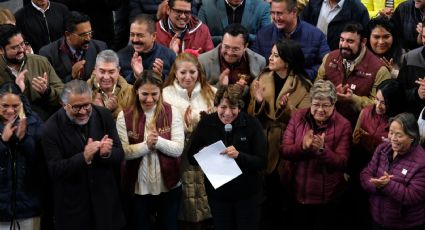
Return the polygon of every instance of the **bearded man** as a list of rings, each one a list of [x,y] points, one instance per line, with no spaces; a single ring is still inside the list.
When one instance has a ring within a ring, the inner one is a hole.
[[[360,23],[350,23],[345,26],[340,36],[339,49],[332,51],[324,57],[322,64],[319,69],[317,79],[322,79],[329,80],[337,87],[337,100],[336,109],[351,122],[352,126],[356,124],[357,118],[362,108],[370,104],[373,104],[376,96],[376,88],[381,82],[391,77],[390,73],[382,61],[366,48],[366,39],[364,30]]]
[[[21,32],[13,25],[8,24],[4,25],[0,25],[0,84],[11,81],[16,83],[21,89],[27,97],[32,108],[43,120],[47,120],[48,117],[59,108],[59,96],[63,88],[63,84],[46,58],[38,55],[26,54],[25,51],[25,43]]]

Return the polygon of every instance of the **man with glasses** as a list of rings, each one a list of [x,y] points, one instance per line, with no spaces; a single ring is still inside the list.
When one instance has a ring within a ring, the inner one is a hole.
[[[121,75],[125,77],[128,83],[133,84],[137,78],[141,76],[143,70],[148,69],[153,71],[164,79],[168,77],[169,71],[177,55],[172,50],[156,42],[157,34],[154,20],[150,15],[139,14],[130,25],[130,45],[122,49],[118,53],[121,70]]]
[[[25,53],[25,45],[23,37],[21,33],[16,26],[8,24],[4,25],[0,25],[0,84],[11,81],[16,82],[27,97],[32,108],[45,121],[52,113],[56,111],[59,106],[59,95],[63,88],[63,84],[59,77],[56,74],[53,68],[46,58],[38,55],[28,54]]]
[[[331,81],[336,87],[337,93],[337,97],[336,110],[350,121],[354,128],[359,114],[362,109],[368,105],[373,104],[376,97],[376,88],[384,80],[391,78],[391,74],[382,61],[366,48],[366,39],[364,30],[361,24],[357,23],[349,23],[344,28],[340,36],[339,49],[332,51],[324,57],[322,65],[320,66],[316,80],[322,79]]]
[[[205,71],[207,80],[210,84],[219,86],[222,85],[234,84],[238,83],[243,87],[248,86],[253,79],[256,78],[266,65],[265,59],[260,55],[247,48],[249,36],[248,31],[246,28],[239,24],[231,24],[225,28],[222,43],[214,49],[199,56],[199,60]]]
[[[295,0],[272,0],[270,15],[271,13],[273,23],[262,28],[258,32],[252,47],[252,50],[260,54],[268,60],[270,56],[273,45],[279,40],[285,37],[298,42],[300,45],[304,55],[305,61],[305,70],[312,81],[315,78],[319,67],[325,54],[326,54],[330,51],[327,42],[326,37],[319,29],[308,23],[298,18],[297,1]]]
[[[73,11],[67,20],[66,25],[66,29],[63,37],[41,48],[39,53],[43,56],[47,57],[50,62],[61,79],[65,83],[74,79],[78,79],[85,80],[89,79],[94,69],[96,57],[98,53],[107,48],[106,44],[102,41],[92,39],[93,33],[89,17],[87,15]]]
[[[200,53],[206,52],[214,48],[210,33],[208,27],[204,24],[195,16],[191,14],[191,5],[192,0],[169,0],[167,5],[166,16],[156,23],[157,38],[157,42],[172,49],[177,54],[182,52],[186,49],[190,49],[198,51]]]
[[[47,0],[31,0],[31,3],[18,10],[15,14],[17,27],[21,30],[25,38],[31,45],[35,53],[37,53],[41,47],[54,41],[61,37],[65,29],[65,22],[69,15],[68,7],[60,3]]]
[[[124,154],[111,113],[105,108],[92,105],[92,91],[85,81],[73,80],[66,84],[61,95],[63,107],[54,114],[46,123],[42,144],[50,175],[53,183],[55,223],[55,228],[65,230],[70,229],[112,230],[123,229],[125,222],[119,194],[119,182],[117,181],[119,169]]]

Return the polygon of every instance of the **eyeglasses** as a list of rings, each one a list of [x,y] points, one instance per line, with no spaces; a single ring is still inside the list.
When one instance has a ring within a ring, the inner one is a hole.
[[[237,53],[241,51],[242,49],[239,47],[231,47],[225,44],[222,44],[222,48],[226,51],[230,51],[234,53]]]
[[[12,46],[9,47],[9,49],[16,52],[17,51],[21,49],[25,50],[26,46],[26,42],[24,41],[16,45]]]
[[[190,11],[181,10],[173,8],[170,9],[175,12],[177,15],[181,16],[183,13],[185,16],[189,16],[191,15],[191,11],[189,10]]]
[[[83,110],[87,111],[91,108],[91,104],[89,102],[88,104],[76,105],[67,104],[70,106],[73,113],[79,113],[81,109],[85,109]]]
[[[324,110],[328,110],[333,107],[333,104],[311,104],[311,106],[313,109],[317,109],[322,108]]]
[[[78,34],[71,32],[71,34],[72,34],[80,38],[80,39],[84,39],[91,38],[93,36],[94,32],[95,31],[89,31],[87,32],[86,32]]]

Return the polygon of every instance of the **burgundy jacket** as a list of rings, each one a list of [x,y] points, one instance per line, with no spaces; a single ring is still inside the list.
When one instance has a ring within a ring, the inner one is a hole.
[[[344,172],[349,155],[349,151],[351,139],[352,131],[350,122],[335,110],[324,126],[320,127],[319,133],[325,133],[325,144],[323,152],[317,152],[303,151],[302,144],[305,133],[313,127],[314,120],[310,114],[310,108],[306,109],[300,109],[293,114],[284,134],[282,148],[282,156],[286,159],[292,162],[294,171],[294,179],[293,188],[297,202],[305,204],[322,204],[334,201],[340,196],[345,187]]]
[[[195,16],[191,16],[191,18],[187,26],[187,30],[184,32],[182,40],[180,44],[180,53],[187,49],[191,49],[196,50],[200,49],[199,53],[203,53],[212,50],[214,46],[208,27],[197,18]],[[169,47],[169,44],[175,34],[171,30],[168,25],[168,17],[161,20],[156,23],[156,30],[157,34],[156,41],[166,47]]]
[[[364,189],[370,193],[370,207],[372,216],[375,222],[388,228],[401,229],[406,229],[421,225],[425,223],[425,151],[420,145],[412,146],[405,154],[397,156],[390,164],[389,158],[391,160],[393,152],[390,143],[385,142],[379,145],[367,167],[360,174],[361,183]],[[381,189],[377,189],[373,184],[368,181],[372,178],[378,178],[384,175],[385,171],[394,176],[388,184]]]
[[[369,152],[370,150],[370,156],[372,155],[378,145],[382,143],[382,137],[388,138],[389,121],[389,117],[385,114],[381,115],[376,114],[375,109],[375,105],[369,105],[362,110],[361,115],[358,122],[360,122],[360,127],[370,135],[365,136],[361,139],[359,143],[361,147]]]

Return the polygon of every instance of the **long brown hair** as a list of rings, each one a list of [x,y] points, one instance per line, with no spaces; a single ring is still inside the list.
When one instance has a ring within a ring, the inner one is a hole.
[[[176,78],[177,69],[180,64],[184,62],[188,62],[194,64],[196,67],[198,71],[198,76],[197,81],[200,83],[201,87],[201,94],[207,103],[207,107],[212,107],[212,102],[214,99],[214,93],[210,84],[206,81],[206,77],[205,72],[202,67],[196,56],[192,54],[188,53],[181,53],[176,57],[175,61],[170,70],[169,75],[164,85],[164,87],[171,85],[172,85]]]
[[[156,121],[158,118],[163,108],[163,104],[162,89],[163,82],[161,76],[159,76],[151,70],[144,70],[141,75],[135,82],[133,86],[133,90],[134,102],[130,107],[133,114],[133,119],[132,123],[133,130],[137,130],[137,123],[139,116],[139,114],[143,112],[139,98],[138,93],[138,89],[142,86],[146,84],[152,84],[160,88],[160,93],[158,101],[155,109],[154,116],[152,120],[152,123],[147,126],[150,127],[155,127]]]

